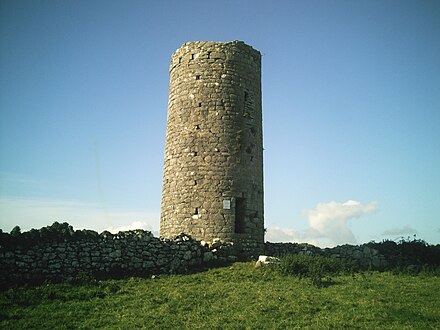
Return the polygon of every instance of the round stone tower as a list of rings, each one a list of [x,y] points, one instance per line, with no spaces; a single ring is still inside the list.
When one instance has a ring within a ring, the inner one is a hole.
[[[237,252],[243,255],[256,255],[262,251],[264,242],[262,113],[261,94],[261,53],[240,41],[231,42],[187,42],[173,54],[170,69],[170,80],[161,212],[160,233],[162,237],[171,237],[183,232],[196,239],[212,242],[216,237],[223,241],[232,242]]]

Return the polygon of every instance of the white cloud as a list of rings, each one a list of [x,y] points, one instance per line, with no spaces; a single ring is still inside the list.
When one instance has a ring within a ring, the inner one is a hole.
[[[294,229],[277,227],[269,227],[267,231],[267,240],[275,242],[305,242],[322,247],[329,246],[333,246],[341,244],[357,244],[356,239],[349,225],[350,220],[358,218],[376,212],[378,208],[376,203],[363,204],[357,201],[349,200],[344,203],[330,202],[317,204],[316,208],[312,210],[306,210],[305,213],[308,219],[308,228],[301,232],[295,231]]]
[[[319,203],[314,210],[307,211],[308,219],[310,228],[309,231],[308,236],[313,237],[319,237],[328,241],[328,244],[342,244],[346,243],[351,244],[356,244],[356,239],[349,225],[349,221],[374,212],[378,209],[376,203],[371,203],[364,205],[357,201],[350,200],[344,203],[338,203],[333,201],[328,203]]]
[[[3,198],[0,198],[0,211],[1,217],[0,224],[0,228],[5,231],[9,231],[16,225],[20,226],[23,231],[50,225],[55,221],[62,222],[67,222],[72,225],[75,229],[91,229],[99,232],[110,229],[117,231],[125,227],[131,229],[134,227],[151,231],[157,235],[159,222],[159,212],[150,212],[142,210],[132,210],[103,208],[96,204],[73,201],[29,198]]]

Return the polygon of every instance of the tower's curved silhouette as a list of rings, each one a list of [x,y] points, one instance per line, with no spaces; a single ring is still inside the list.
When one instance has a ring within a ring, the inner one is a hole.
[[[189,234],[196,239],[209,242],[216,238],[233,242],[236,249],[244,254],[254,254],[262,250],[264,242],[262,113],[261,94],[261,53],[240,41],[232,42],[190,42],[183,45],[172,55],[168,109],[161,212],[160,233],[162,237],[171,237],[182,232]]]

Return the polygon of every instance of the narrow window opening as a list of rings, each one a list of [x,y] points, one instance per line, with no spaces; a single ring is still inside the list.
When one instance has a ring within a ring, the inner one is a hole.
[[[235,233],[244,233],[245,231],[245,199],[243,198],[236,198],[235,205]]]
[[[198,130],[200,129],[200,126],[199,125],[195,125],[195,129]]]
[[[194,215],[198,215],[199,213],[199,209],[197,206],[194,211]]]
[[[201,76],[200,75],[196,75],[195,78],[197,80],[199,80]]]
[[[197,156],[197,152],[193,152],[193,156]]]
[[[179,57],[178,63],[180,64],[182,60],[182,57]]]
[[[195,56],[194,54],[191,54],[191,58],[192,60],[196,57]]]
[[[210,57],[211,55],[211,51],[209,51],[208,54],[208,59],[212,58]]]
[[[197,180],[194,180],[194,185],[197,185]]]
[[[202,105],[202,103],[198,103],[198,107],[201,107]]]

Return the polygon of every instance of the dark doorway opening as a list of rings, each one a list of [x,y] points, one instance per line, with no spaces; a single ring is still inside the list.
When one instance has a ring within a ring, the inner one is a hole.
[[[243,198],[236,198],[235,203],[235,233],[244,233],[245,231],[245,199]]]

